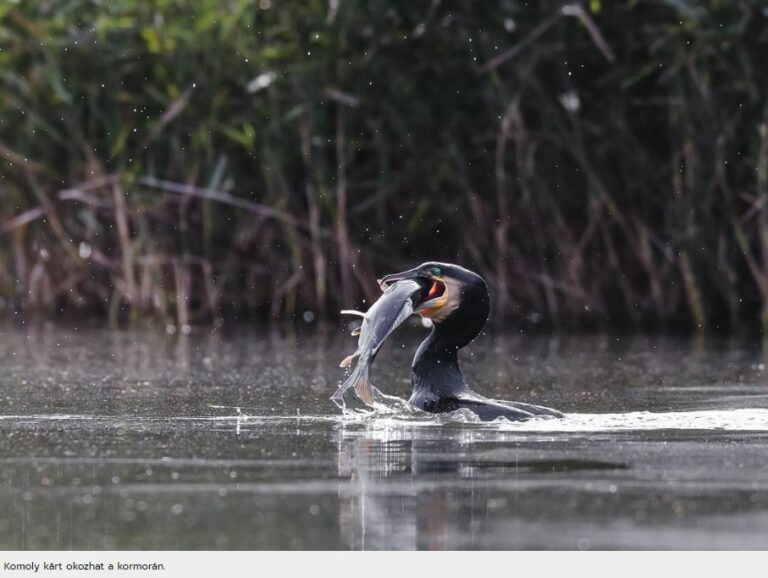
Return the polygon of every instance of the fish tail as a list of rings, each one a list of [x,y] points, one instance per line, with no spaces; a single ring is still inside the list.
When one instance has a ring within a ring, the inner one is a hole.
[[[372,406],[374,402],[372,385],[369,378],[369,364],[364,361],[358,364],[344,383],[331,398],[335,400],[341,400],[348,389],[354,388],[358,398],[367,405]]]
[[[369,363],[360,363],[355,369],[350,377],[354,379],[353,383],[355,391],[360,399],[367,405],[372,406],[374,403],[373,392],[369,377]]]

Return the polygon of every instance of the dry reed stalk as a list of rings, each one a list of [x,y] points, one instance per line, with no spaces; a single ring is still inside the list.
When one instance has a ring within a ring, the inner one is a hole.
[[[707,328],[707,319],[702,294],[692,267],[689,256],[687,251],[681,251],[679,257],[680,268],[687,296],[694,327],[698,330],[702,331]]]
[[[190,307],[191,285],[191,276],[189,266],[180,262],[175,258],[173,264],[175,291],[176,319],[179,330],[184,331],[190,324]]]
[[[506,146],[512,132],[512,125],[519,117],[518,102],[516,97],[509,103],[500,123],[496,143],[495,157],[496,203],[497,207],[496,224],[494,228],[495,260],[495,275],[498,292],[497,298],[498,304],[498,317],[503,319],[510,312],[510,300],[508,282],[508,249],[509,243],[508,234],[510,223],[507,178],[505,167],[506,157]],[[518,148],[515,152],[517,156],[522,156],[526,151],[522,148]]]
[[[137,297],[136,283],[133,259],[133,249],[132,245],[128,211],[126,203],[125,194],[119,182],[112,183],[113,198],[115,205],[115,220],[118,233],[118,240],[120,247],[120,251],[124,286],[123,290],[123,294],[127,301],[135,306],[135,301]]]
[[[338,266],[340,277],[342,303],[352,303],[352,288],[350,272],[350,251],[347,224],[347,171],[345,125],[345,110],[340,104],[336,110],[336,134],[335,143],[336,165],[336,214],[335,231],[338,250]]]
[[[310,127],[307,117],[301,117],[299,124],[299,131],[303,163],[308,177],[305,187],[309,220],[309,229],[314,277],[315,299],[319,320],[326,320],[327,316],[326,306],[327,302],[327,260],[323,252],[321,234],[321,214],[317,197],[316,180],[313,174],[313,160],[310,139]]]

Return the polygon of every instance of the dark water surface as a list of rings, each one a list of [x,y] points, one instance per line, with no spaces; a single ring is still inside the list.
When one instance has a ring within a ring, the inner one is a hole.
[[[759,345],[750,342],[600,337],[483,336],[464,353],[464,367],[469,378],[483,394],[553,406],[570,413],[564,420],[537,420],[522,424],[475,424],[460,415],[438,418],[382,411],[373,416],[343,416],[328,399],[344,375],[337,362],[354,348],[354,339],[338,331],[295,337],[244,332],[164,336],[153,333],[50,329],[20,330],[5,327],[0,336],[0,549],[245,549],[768,548],[768,362]],[[421,333],[406,331],[389,342],[374,366],[373,380],[384,392],[408,397],[410,360]]]

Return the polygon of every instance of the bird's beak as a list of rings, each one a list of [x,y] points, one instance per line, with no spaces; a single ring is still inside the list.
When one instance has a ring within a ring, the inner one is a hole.
[[[428,317],[434,320],[440,319],[445,307],[449,303],[448,278],[439,278],[426,272],[421,268],[417,268],[408,271],[387,275],[377,281],[383,292],[392,284],[400,281],[411,280],[418,282],[423,290],[418,301],[414,303],[415,311],[423,317]]]
[[[378,280],[380,289],[385,292],[392,283],[409,280],[416,281],[422,288],[421,294],[414,304],[414,311],[423,317],[428,317],[434,321],[442,321],[457,307],[461,296],[461,287],[456,281],[445,275],[439,277],[431,274],[420,267],[407,271],[386,275]]]
[[[405,272],[390,274],[385,276],[377,281],[382,291],[386,290],[392,283],[405,280],[423,280],[424,278],[423,273],[417,269],[413,269]]]

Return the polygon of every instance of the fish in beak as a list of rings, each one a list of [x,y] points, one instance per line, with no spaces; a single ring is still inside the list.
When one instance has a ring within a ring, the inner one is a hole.
[[[461,284],[459,280],[451,276],[448,266],[435,263],[429,263],[404,272],[387,275],[377,281],[383,292],[393,284],[404,280],[416,281],[422,288],[420,301],[414,311],[422,316],[438,322],[444,319],[458,307],[461,296]]]

